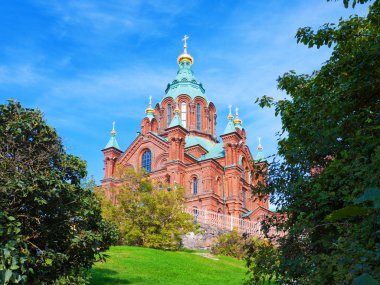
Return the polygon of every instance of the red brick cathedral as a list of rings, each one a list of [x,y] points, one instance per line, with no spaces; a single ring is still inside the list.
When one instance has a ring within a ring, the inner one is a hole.
[[[125,152],[121,150],[116,140],[116,133],[114,127],[109,142],[103,150],[104,156],[104,178],[101,182],[103,189],[117,186],[118,181],[115,175],[116,166],[120,166],[137,170],[144,169],[149,173],[151,179],[161,187],[174,187],[181,184],[185,189],[187,207],[211,211],[251,220],[258,220],[262,215],[269,214],[267,199],[259,200],[252,196],[252,187],[258,182],[253,174],[254,164],[266,164],[260,143],[255,160],[246,142],[246,132],[239,117],[237,108],[235,118],[231,113],[231,107],[224,132],[218,141],[216,133],[216,125],[217,111],[215,105],[207,97],[203,85],[196,79],[192,70],[193,58],[187,51],[186,36],[185,36],[184,52],[177,58],[179,68],[175,79],[167,85],[163,99],[152,108],[151,97],[145,116],[141,122],[141,131]]]

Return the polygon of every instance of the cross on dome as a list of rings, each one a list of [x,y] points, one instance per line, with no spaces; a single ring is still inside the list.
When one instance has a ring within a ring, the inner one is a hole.
[[[115,121],[113,121],[112,124],[112,129],[111,133],[113,136],[116,135],[115,126]]]
[[[227,106],[229,107],[229,114],[227,118],[230,120],[234,119],[233,118],[232,111],[232,105]]]
[[[183,60],[187,60],[191,64],[193,64],[193,59],[191,55],[187,53],[187,39],[189,39],[189,36],[185,35],[184,36],[182,40],[183,42],[184,40],[184,52],[178,57],[177,62],[180,64]]]
[[[184,34],[184,38],[182,39],[184,42],[184,46],[186,49],[187,45],[187,39],[189,39],[189,36],[185,35]]]
[[[261,137],[258,138],[259,142],[259,143],[257,148],[260,152],[263,148],[261,144]]]

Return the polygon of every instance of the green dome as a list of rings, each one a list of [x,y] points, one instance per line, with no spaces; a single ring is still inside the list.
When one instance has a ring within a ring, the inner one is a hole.
[[[198,96],[202,97],[208,101],[205,94],[205,90],[202,85],[203,84],[197,81],[192,70],[192,64],[187,60],[182,60],[179,64],[179,69],[176,78],[170,83],[168,85],[165,91],[165,97],[163,98],[171,97],[175,100],[179,95],[183,94],[187,94],[193,99]]]

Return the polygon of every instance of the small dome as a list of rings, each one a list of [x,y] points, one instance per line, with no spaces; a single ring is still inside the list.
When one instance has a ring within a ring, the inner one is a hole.
[[[188,61],[192,64],[193,64],[193,57],[189,54],[186,52],[186,49],[185,52],[180,55],[177,60],[178,64],[180,64],[183,60],[187,60]]]

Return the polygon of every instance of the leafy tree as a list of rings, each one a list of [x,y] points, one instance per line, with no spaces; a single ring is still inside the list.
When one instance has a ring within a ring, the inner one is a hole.
[[[282,134],[279,139],[278,151],[280,158],[269,166],[268,188],[256,189],[260,192],[272,194],[272,201],[288,216],[286,221],[267,221],[287,231],[287,235],[279,240],[280,263],[277,272],[278,284],[377,284],[380,279],[379,201],[380,169],[380,1],[373,1],[366,17],[352,16],[345,20],[341,18],[338,24],[327,23],[315,32],[309,27],[299,29],[296,36],[297,41],[312,47],[328,46],[333,48],[330,59],[318,70],[309,75],[305,74],[298,75],[292,70],[278,79],[278,87],[290,96],[286,99],[275,102],[271,97],[265,96],[258,100],[261,106],[273,106],[282,120]],[[345,6],[366,3],[366,0],[351,1],[343,0]],[[252,279],[252,284],[260,284]]]
[[[123,182],[117,188],[109,189],[99,188],[97,192],[102,204],[104,218],[117,224],[119,229],[121,238],[120,243],[123,244],[165,249],[178,249],[181,245],[181,235],[185,234],[194,230],[193,220],[190,215],[182,211],[185,202],[183,189],[178,187],[169,191],[156,188],[144,173],[135,173],[133,170],[119,171],[119,180]]]
[[[96,260],[103,260],[104,256],[101,252],[105,251],[116,237],[117,232],[101,218],[100,205],[93,193],[91,183],[81,183],[86,175],[86,163],[77,157],[66,153],[60,138],[54,129],[46,124],[40,111],[23,108],[18,102],[11,101],[6,105],[0,105],[0,284],[78,284],[87,283],[81,274],[91,267]]]

